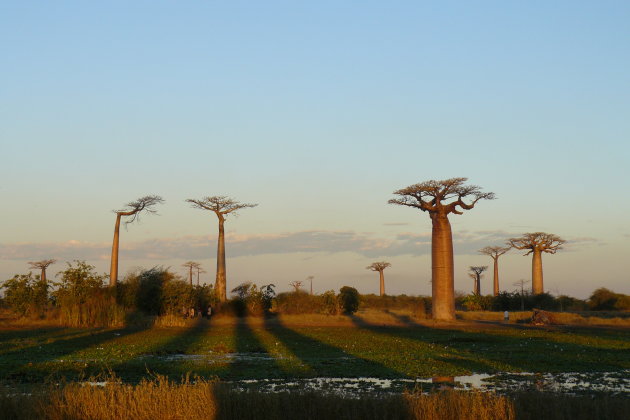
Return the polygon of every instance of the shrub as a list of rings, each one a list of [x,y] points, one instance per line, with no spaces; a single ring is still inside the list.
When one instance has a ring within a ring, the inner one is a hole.
[[[358,292],[354,287],[345,286],[340,289],[339,297],[344,313],[349,314],[353,314],[358,310],[360,301],[360,296]]]
[[[606,288],[599,288],[594,291],[588,300],[588,304],[591,310],[614,310],[620,296],[612,291]]]
[[[85,262],[76,260],[76,267],[69,263],[67,269],[56,275],[61,277],[61,281],[55,284],[59,287],[54,293],[59,311],[59,318],[62,323],[76,327],[101,326],[118,326],[123,324],[125,314],[123,308],[116,303],[116,297],[113,290],[102,286],[106,276],[95,274],[94,267]]]
[[[31,272],[26,275],[15,275],[12,279],[6,280],[2,286],[5,290],[5,296],[4,301],[15,313],[21,316],[25,316],[29,314],[41,317],[45,315],[45,312],[49,303],[48,292],[49,285],[44,281],[41,280],[39,275],[33,276]]]

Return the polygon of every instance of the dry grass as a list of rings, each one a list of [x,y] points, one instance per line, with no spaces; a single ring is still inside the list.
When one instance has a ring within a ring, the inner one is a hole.
[[[312,392],[292,393],[264,393],[235,391],[218,382],[186,378],[179,384],[162,377],[158,378],[135,385],[111,382],[104,387],[75,383],[29,395],[0,393],[0,413],[3,419],[28,420],[34,419],[53,420],[72,420],[76,419],[95,420],[118,419],[157,420],[187,420],[198,418],[209,420],[238,419],[280,419],[299,418],[304,420],[328,418],[333,419],[423,419],[428,420],[559,419],[621,419],[630,409],[630,399],[621,397],[599,396],[572,397],[552,394],[528,393],[507,396],[478,392],[445,391],[429,394],[416,393],[373,395],[350,397]]]
[[[630,327],[630,318],[620,317],[614,317],[584,316],[582,314],[566,312],[552,312],[555,322],[560,325],[589,326],[611,326]],[[488,321],[503,322],[503,312],[485,311],[457,311],[458,319],[469,321]],[[509,312],[510,323],[515,323],[524,322],[532,318],[532,311],[526,311],[524,312]]]

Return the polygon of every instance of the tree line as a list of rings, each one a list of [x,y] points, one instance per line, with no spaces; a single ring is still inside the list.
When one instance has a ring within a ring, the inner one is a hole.
[[[482,200],[495,200],[495,194],[491,192],[483,192],[479,186],[466,184],[467,178],[452,178],[444,180],[431,180],[416,184],[394,191],[395,198],[390,199],[388,203],[417,209],[428,214],[432,224],[431,251],[432,315],[434,319],[445,320],[455,320],[454,260],[451,223],[449,219],[450,215],[461,215],[466,211],[473,209]],[[556,235],[543,232],[534,232],[510,239],[502,246],[490,246],[483,248],[479,252],[492,258],[494,263],[494,296],[500,293],[498,259],[511,249],[524,250],[526,255],[532,255],[532,294],[544,294],[542,260],[543,253],[555,254],[566,241]],[[221,302],[227,301],[227,279],[225,255],[225,223],[229,215],[233,215],[243,209],[256,207],[257,204],[243,203],[225,196],[209,196],[199,199],[185,199],[194,208],[214,213],[218,219],[217,262],[214,290],[216,298]],[[118,286],[118,263],[120,232],[120,225],[123,220],[128,225],[138,220],[142,214],[156,214],[156,206],[164,203],[164,199],[157,195],[149,195],[128,203],[121,209],[113,211],[116,215],[110,265],[109,285],[112,289]],[[392,265],[385,261],[373,262],[367,269],[378,272],[380,280],[380,294],[385,295],[384,269]],[[474,292],[479,295],[481,274],[486,270],[487,266],[470,266],[471,274],[475,282]],[[46,281],[46,268],[56,260],[43,260],[31,263],[32,268],[41,270],[40,279]],[[184,264],[189,270],[189,282],[192,287],[193,270],[197,270],[197,277],[202,270],[195,261]]]

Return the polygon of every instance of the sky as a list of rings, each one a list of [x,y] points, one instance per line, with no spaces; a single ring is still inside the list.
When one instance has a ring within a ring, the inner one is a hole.
[[[289,282],[313,276],[315,292],[354,285],[361,293],[378,293],[378,275],[364,268],[374,261],[387,260],[386,291],[392,294],[430,294],[430,221],[426,213],[386,203],[396,189],[427,180],[463,177],[498,196],[451,220],[454,234],[456,289],[468,293],[473,285],[467,274],[469,265],[492,265],[478,250],[526,232],[546,231],[567,239],[566,249],[543,257],[546,290],[584,298],[600,286],[630,295],[630,179],[628,167],[630,155],[630,3],[622,1],[441,2],[143,1],[76,2],[8,1],[0,2],[0,153],[0,280],[28,271],[28,261],[56,257],[48,277],[65,268],[65,261],[84,260],[107,273],[116,209],[144,195],[157,194],[166,199],[156,215],[148,215],[121,232],[120,273],[161,265],[184,275],[181,264],[193,258],[207,269],[201,281],[213,282],[216,262],[217,217],[192,207],[184,200],[222,194],[257,206],[228,219],[226,226],[228,290],[245,281],[276,285],[279,291],[290,290]],[[502,290],[515,290],[514,281],[531,277],[531,259],[514,250],[500,259]],[[490,294],[492,278],[489,274],[482,281],[482,292]]]

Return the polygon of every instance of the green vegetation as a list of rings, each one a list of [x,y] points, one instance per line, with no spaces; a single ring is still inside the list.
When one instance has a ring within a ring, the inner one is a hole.
[[[26,383],[39,383],[52,376],[74,379],[113,372],[126,381],[136,382],[151,372],[177,378],[190,371],[203,376],[228,379],[313,377],[317,376],[403,378],[463,375],[475,372],[549,372],[612,371],[630,368],[630,332],[626,329],[564,328],[544,329],[522,327],[518,324],[505,325],[474,323],[434,325],[430,322],[418,325],[408,316],[389,312],[387,316],[397,318],[407,327],[382,326],[382,322],[366,313],[361,312],[350,317],[332,317],[328,326],[316,323],[308,324],[300,316],[288,321],[283,318],[190,320],[186,328],[106,329],[81,329],[53,327],[34,329],[5,329],[0,331],[0,380]]]

